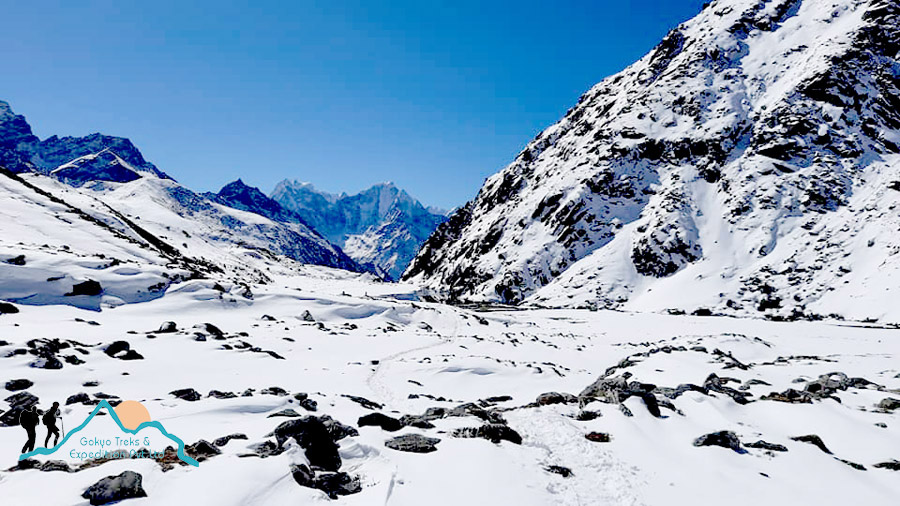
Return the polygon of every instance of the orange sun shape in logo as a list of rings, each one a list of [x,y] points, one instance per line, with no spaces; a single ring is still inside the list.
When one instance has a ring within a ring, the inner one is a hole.
[[[115,413],[126,429],[133,430],[137,429],[142,423],[151,421],[149,411],[139,401],[127,400],[122,402],[114,408]]]

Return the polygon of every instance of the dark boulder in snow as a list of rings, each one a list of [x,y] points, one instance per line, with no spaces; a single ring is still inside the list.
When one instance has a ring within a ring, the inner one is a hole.
[[[191,445],[187,445],[185,448],[185,452],[190,456],[200,462],[221,454],[222,452],[217,447],[205,440],[202,439]]]
[[[877,406],[880,409],[886,411],[893,411],[900,408],[900,399],[888,397],[879,402]]]
[[[138,473],[131,471],[126,471],[116,476],[109,476],[90,486],[82,495],[82,497],[89,500],[91,505],[103,505],[128,499],[135,498],[147,497],[147,494],[142,487],[142,476]]]
[[[574,395],[566,393],[552,392],[547,392],[539,395],[536,399],[536,404],[540,405],[563,404],[575,402],[577,399]]]
[[[103,294],[103,288],[99,282],[92,280],[88,280],[74,285],[71,292],[64,294],[67,296],[78,296],[82,295],[87,296],[97,296]]]
[[[69,405],[78,403],[79,404],[90,404],[91,400],[87,393],[82,392],[80,393],[74,394],[70,396],[66,399],[65,405]]]
[[[346,473],[340,472],[334,472],[314,473],[310,468],[303,464],[293,464],[291,467],[291,474],[294,479],[299,485],[310,488],[314,488],[323,491],[332,499],[336,499],[340,496],[354,494],[360,492],[362,488],[358,477],[353,477]]]
[[[4,412],[0,416],[0,426],[7,427],[19,426],[19,419],[20,415],[25,409],[37,404],[39,401],[38,397],[28,392],[23,391],[10,396],[3,400],[9,404],[10,409]]]
[[[740,454],[748,453],[741,445],[741,443],[736,434],[730,431],[720,431],[701,436],[694,441],[693,445],[697,447],[706,446],[718,446],[730,449]]]
[[[749,448],[761,449],[769,451],[786,452],[788,451],[787,447],[779,444],[771,443],[767,442],[763,440],[759,440],[752,443],[747,443],[745,446]]]
[[[507,425],[491,423],[475,428],[460,428],[453,431],[452,436],[460,438],[480,438],[489,440],[494,443],[499,443],[502,441],[508,441],[515,444],[522,444],[522,437],[514,430]]]
[[[238,396],[234,392],[226,391],[212,390],[208,393],[208,397],[211,397],[219,399],[226,399],[235,398]]]
[[[26,262],[24,254],[9,258],[5,260],[5,263],[12,265],[19,266],[23,266],[27,263]]]
[[[833,454],[827,447],[819,436],[814,434],[810,434],[812,435],[808,435],[793,437],[791,437],[792,440],[811,444],[817,447],[822,451],[827,454]]]
[[[346,437],[354,437],[360,435],[357,429],[351,426],[342,423],[334,419],[328,415],[323,415],[318,418],[325,426],[332,438],[332,440],[336,442]]]
[[[187,388],[183,389],[180,389],[169,392],[172,395],[180,399],[193,402],[198,400],[202,397],[195,389],[191,388]]]
[[[358,423],[359,427],[368,426],[376,426],[381,427],[384,431],[394,432],[401,429],[404,425],[397,419],[377,412],[365,415],[359,418]]]
[[[176,323],[172,321],[167,321],[162,324],[157,331],[157,333],[172,333],[177,332],[178,329]]]
[[[585,435],[585,437],[588,440],[593,442],[606,443],[611,442],[612,438],[610,434],[601,432],[591,432]]]
[[[900,471],[900,461],[893,459],[894,460],[878,463],[872,467],[896,471]]]
[[[247,440],[248,438],[246,434],[240,433],[236,433],[220,437],[214,440],[213,443],[215,446],[220,447],[224,446],[232,440]]]
[[[15,305],[5,302],[0,302],[0,314],[14,314],[19,312],[19,309]]]
[[[33,382],[27,379],[15,379],[6,382],[5,386],[6,390],[11,391],[17,391],[24,390],[31,387],[33,384]]]
[[[274,430],[274,434],[279,447],[283,446],[288,440],[293,439],[305,452],[307,458],[311,465],[330,471],[336,471],[340,468],[342,463],[338,451],[338,447],[322,420],[311,416],[307,416],[302,418],[285,421]]]
[[[417,453],[429,453],[437,450],[436,445],[440,442],[439,438],[428,437],[420,434],[405,434],[388,440],[384,443],[386,447],[399,451]]]

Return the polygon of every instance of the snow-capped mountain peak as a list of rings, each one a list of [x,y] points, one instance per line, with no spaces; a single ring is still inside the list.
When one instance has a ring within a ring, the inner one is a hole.
[[[373,266],[377,272],[390,279],[397,279],[414,256],[419,247],[438,224],[445,219],[444,215],[431,212],[417,200],[391,182],[379,183],[354,195],[343,194],[335,195],[320,191],[308,183],[285,180],[276,185],[271,197],[285,208],[299,215],[303,220],[333,243],[338,245],[352,258],[361,264]]]

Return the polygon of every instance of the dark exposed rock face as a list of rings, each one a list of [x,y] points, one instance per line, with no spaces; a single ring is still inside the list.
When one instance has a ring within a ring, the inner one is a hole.
[[[428,453],[437,451],[437,445],[441,440],[438,438],[429,437],[418,434],[405,434],[388,440],[384,443],[386,447],[399,451],[417,453]]]
[[[0,302],[0,314],[14,314],[19,312],[19,309],[15,305],[5,302]]]
[[[718,446],[730,449],[741,454],[748,452],[741,446],[741,443],[736,434],[730,431],[720,431],[701,436],[694,441],[693,445],[698,447],[703,446]]]
[[[89,500],[91,505],[103,505],[134,498],[148,497],[142,486],[142,476],[138,473],[131,471],[125,471],[117,476],[109,476],[100,480],[96,483],[90,486],[82,495],[82,497]]]

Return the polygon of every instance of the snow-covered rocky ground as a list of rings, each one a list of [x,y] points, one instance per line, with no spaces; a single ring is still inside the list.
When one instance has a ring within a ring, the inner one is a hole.
[[[783,323],[720,317],[673,316],[609,311],[464,308],[414,301],[414,286],[374,283],[359,275],[318,267],[253,288],[253,299],[214,288],[214,280],[197,279],[175,284],[160,298],[94,312],[66,305],[40,306],[16,305],[20,312],[0,315],[0,381],[28,379],[41,408],[84,392],[88,402],[63,406],[64,425],[70,429],[88,416],[99,393],[143,402],[153,418],[189,445],[239,433],[196,467],[176,465],[170,470],[151,459],[115,460],[74,472],[81,462],[56,454],[38,461],[65,459],[64,470],[17,469],[17,458],[25,437],[21,427],[0,428],[0,490],[4,504],[87,504],[80,494],[98,480],[130,470],[141,474],[147,498],[129,499],[125,504],[299,504],[331,502],[323,491],[299,486],[290,466],[309,462],[304,448],[289,439],[283,452],[260,458],[264,441],[276,448],[272,431],[287,420],[327,415],[349,427],[339,441],[340,471],[359,481],[359,492],[336,499],[342,504],[754,504],[894,504],[900,492],[896,460],[900,458],[900,410],[892,411],[885,398],[900,398],[900,329],[841,322]],[[429,453],[409,453],[386,447],[384,442],[404,433],[440,439]],[[430,413],[434,416],[403,419],[408,424],[393,432],[360,423],[360,417],[378,412],[394,418]],[[741,447],[694,446],[696,438],[719,431],[733,431]],[[489,425],[504,440],[458,437],[457,429]],[[142,359],[123,360],[102,351],[114,341],[125,341]],[[59,357],[61,369],[37,368],[49,354]],[[170,391],[196,389],[199,400],[177,399]],[[794,437],[817,435],[831,453]],[[791,389],[792,403],[762,398]],[[315,413],[301,406],[302,392],[318,404]],[[752,447],[760,440],[784,447],[784,451]],[[39,339],[73,343],[59,351]],[[176,322],[176,332],[156,332],[167,321]],[[207,395],[213,390],[236,393],[231,399]],[[271,417],[287,408],[290,417]],[[816,381],[831,373],[833,382]]]

